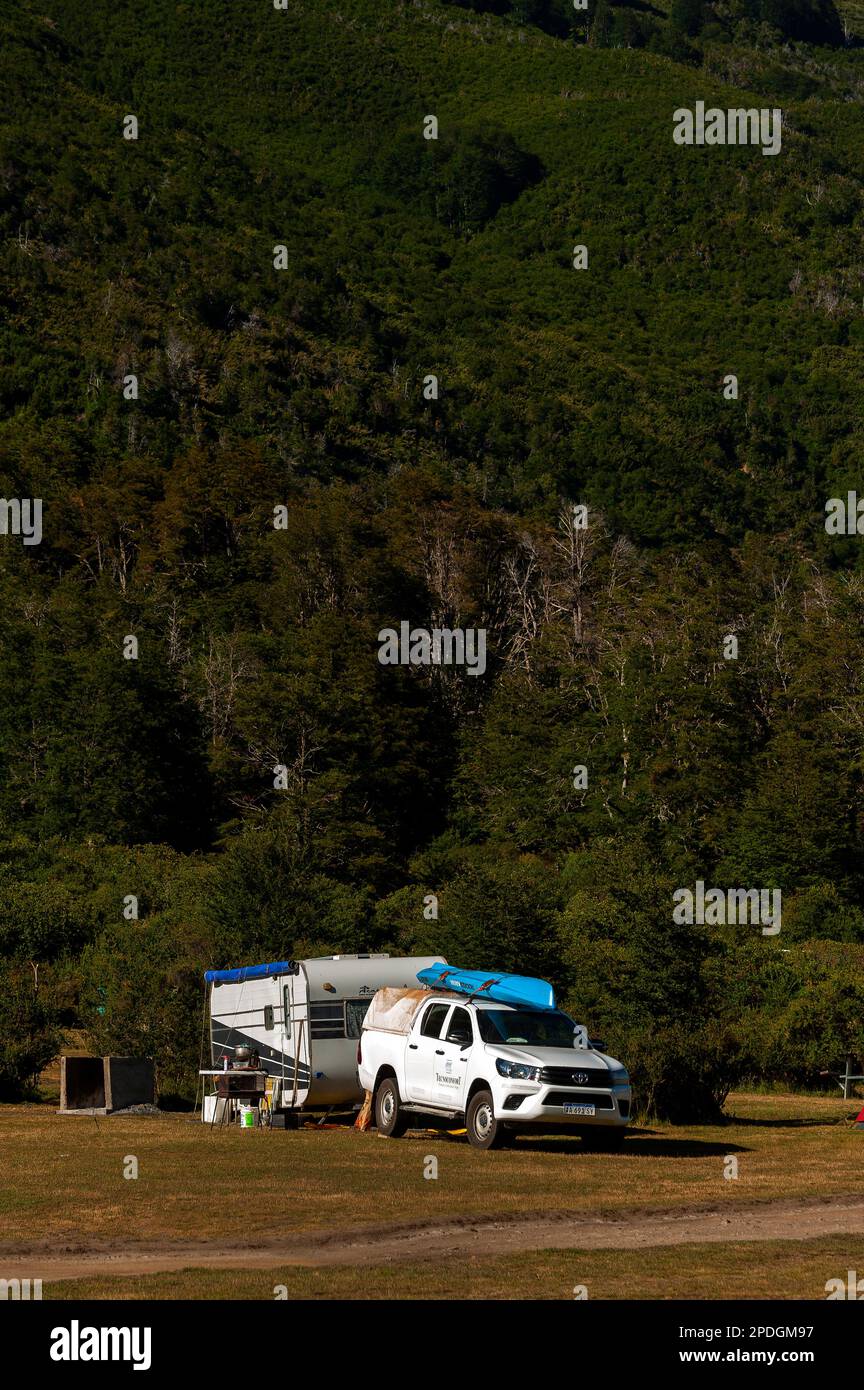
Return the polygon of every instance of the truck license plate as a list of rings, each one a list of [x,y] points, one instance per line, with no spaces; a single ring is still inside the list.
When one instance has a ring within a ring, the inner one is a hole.
[[[595,1117],[595,1106],[592,1104],[577,1104],[564,1104],[563,1109],[565,1114],[588,1116]]]

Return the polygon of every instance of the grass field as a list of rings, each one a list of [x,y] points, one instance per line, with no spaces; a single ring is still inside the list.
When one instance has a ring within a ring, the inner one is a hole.
[[[395,1142],[349,1129],[286,1131],[213,1130],[188,1116],[91,1118],[61,1116],[44,1106],[6,1106],[0,1112],[0,1243],[26,1234],[28,1239],[123,1236],[135,1239],[250,1236],[272,1230],[274,1206],[284,1230],[430,1219],[440,1214],[673,1207],[727,1199],[732,1201],[854,1192],[860,1188],[864,1155],[864,1133],[849,1122],[857,1107],[840,1099],[740,1094],[730,1100],[731,1121],[723,1126],[654,1126],[632,1133],[621,1156],[582,1153],[578,1140],[521,1138],[514,1149],[479,1154],[461,1140],[422,1132]],[[424,1159],[432,1153],[438,1157],[438,1180],[424,1180]],[[725,1156],[738,1157],[739,1179],[723,1179]],[[138,1180],[123,1178],[126,1156],[138,1158]]]
[[[93,1279],[60,1283],[45,1293],[51,1299],[139,1298],[146,1299],[274,1299],[277,1286],[282,1285],[289,1299],[435,1299],[574,1300],[578,1286],[584,1286],[588,1299],[824,1299],[827,1278],[845,1277],[849,1266],[864,1271],[864,1251],[849,1239],[838,1236],[827,1240],[770,1243],[754,1247],[744,1243],[701,1247],[660,1247],[637,1251],[548,1251],[497,1258],[471,1258],[445,1262],[321,1269],[276,1268],[265,1271],[219,1271],[191,1269],[179,1273],[118,1280]]]
[[[864,1135],[852,1122],[859,1103],[832,1098],[737,1093],[729,1100],[729,1123],[717,1126],[636,1128],[620,1156],[583,1153],[577,1140],[521,1138],[512,1150],[479,1154],[463,1140],[424,1131],[394,1142],[346,1129],[279,1131],[211,1130],[189,1116],[62,1117],[47,1105],[0,1108],[0,1252],[61,1250],[105,1242],[125,1250],[160,1241],[253,1241],[257,1238],[422,1222],[461,1215],[654,1212],[692,1207],[860,1193]],[[329,1269],[279,1268],[237,1271],[225,1269],[58,1282],[50,1297],[268,1297],[282,1283],[293,1297],[571,1297],[574,1284],[586,1284],[597,1297],[824,1297],[824,1281],[853,1267],[860,1237],[822,1239],[630,1250],[532,1251],[498,1257]],[[423,1178],[429,1155],[438,1157],[438,1180]],[[724,1178],[730,1154],[738,1161],[738,1179]],[[123,1178],[133,1156],[138,1162],[138,1178]]]

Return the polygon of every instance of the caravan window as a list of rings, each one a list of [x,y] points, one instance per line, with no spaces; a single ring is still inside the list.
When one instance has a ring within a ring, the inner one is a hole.
[[[315,1039],[325,1039],[342,1038],[346,1037],[345,1026],[344,1001],[328,1002],[312,1002],[309,1006],[310,1028],[310,1038]]]
[[[314,1002],[309,1005],[310,1025],[310,1035],[312,1039],[359,1038],[365,1016],[371,1002],[371,998],[338,1001]]]
[[[371,998],[347,1000],[345,1004],[346,1022],[346,1032],[348,1038],[360,1038],[362,1025],[371,1002]]]

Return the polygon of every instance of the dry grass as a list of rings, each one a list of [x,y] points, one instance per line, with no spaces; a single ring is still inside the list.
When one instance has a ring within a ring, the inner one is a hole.
[[[209,1129],[187,1116],[90,1118],[60,1116],[44,1105],[0,1107],[0,1243],[110,1239],[252,1238],[268,1233],[433,1219],[445,1215],[556,1210],[603,1211],[637,1207],[648,1210],[715,1202],[848,1193],[860,1190],[864,1134],[849,1122],[859,1105],[832,1098],[739,1094],[730,1101],[731,1122],[724,1126],[654,1127],[633,1133],[621,1156],[583,1154],[577,1141],[523,1138],[514,1150],[479,1154],[463,1141],[426,1133],[393,1142],[347,1130],[248,1132]],[[424,1158],[430,1153],[439,1157],[438,1181],[423,1180]],[[739,1180],[724,1181],[724,1158],[733,1153],[739,1160]],[[125,1156],[138,1157],[139,1179],[123,1179]]]

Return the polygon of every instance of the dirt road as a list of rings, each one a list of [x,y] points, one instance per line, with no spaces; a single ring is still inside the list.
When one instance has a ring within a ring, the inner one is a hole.
[[[138,1275],[194,1268],[223,1269],[261,1269],[286,1266],[384,1265],[403,1261],[453,1258],[465,1254],[490,1256],[545,1249],[633,1249],[645,1247],[741,1241],[800,1240],[836,1234],[864,1235],[864,1197],[857,1194],[832,1198],[743,1204],[729,1201],[709,1207],[689,1207],[648,1214],[643,1211],[592,1216],[564,1211],[503,1218],[481,1217],[283,1236],[247,1244],[212,1242],[140,1243],[106,1242],[0,1246],[0,1278],[29,1277],[52,1281],[111,1275]]]

